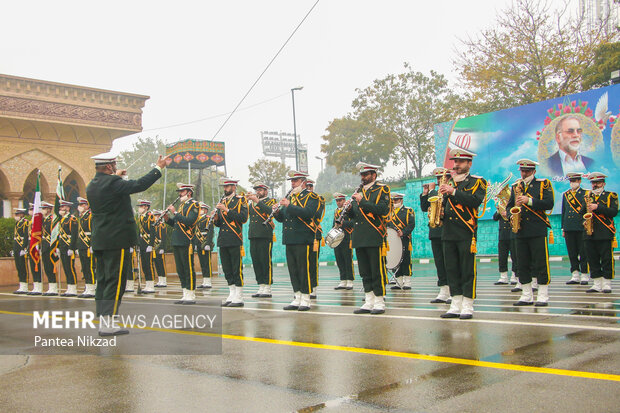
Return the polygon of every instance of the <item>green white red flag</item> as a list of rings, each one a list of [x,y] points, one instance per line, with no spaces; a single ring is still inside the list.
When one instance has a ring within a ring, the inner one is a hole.
[[[33,210],[33,215],[31,223],[30,236],[30,242],[29,249],[31,258],[35,264],[35,270],[38,270],[38,265],[40,261],[40,255],[42,231],[41,193],[40,190],[40,171],[38,171]]]

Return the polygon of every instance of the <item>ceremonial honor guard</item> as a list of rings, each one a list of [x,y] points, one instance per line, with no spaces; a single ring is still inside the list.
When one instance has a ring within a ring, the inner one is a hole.
[[[551,227],[546,211],[552,209],[554,204],[554,196],[551,182],[547,179],[535,179],[537,162],[526,159],[522,159],[517,162],[520,168],[521,178],[512,185],[510,198],[507,205],[510,217],[512,230],[516,233],[517,245],[518,275],[522,290],[519,300],[512,305],[518,306],[533,305],[533,280],[538,279],[538,290],[536,306],[547,306],[549,297],[548,292],[548,285],[550,281],[547,229]]]
[[[505,207],[498,204],[496,205],[497,211],[493,214],[493,219],[498,222],[499,227],[498,244],[498,267],[500,274],[500,278],[493,285],[507,285],[514,281],[516,285],[516,275],[518,267],[516,249],[516,238],[511,230],[511,226],[509,221],[507,212]],[[512,261],[512,274],[509,281],[508,272],[508,258],[509,254]]]
[[[390,215],[387,225],[397,231],[401,239],[403,248],[403,256],[402,261],[395,275],[397,281],[396,285],[391,287],[392,290],[411,290],[412,264],[411,258],[412,246],[411,234],[415,227],[415,214],[412,208],[404,206],[403,202],[404,194],[393,192],[391,195],[393,203],[393,209]]]
[[[194,256],[191,243],[195,232],[195,226],[199,216],[199,203],[192,198],[194,189],[194,184],[189,184],[177,183],[177,191],[179,195],[181,203],[177,212],[173,205],[169,206],[164,217],[168,225],[173,226],[172,240],[172,244],[177,272],[181,283],[183,294],[181,300],[175,301],[176,304],[195,304],[196,275],[194,268]]]
[[[85,281],[85,291],[77,297],[81,298],[91,298],[95,297],[95,264],[91,242],[92,226],[92,216],[88,200],[79,196],[77,199],[79,216],[77,224],[72,235],[73,249],[78,252],[81,264],[82,271]]]
[[[586,254],[594,285],[586,292],[591,293],[599,292],[612,293],[611,281],[614,277],[615,267],[614,263],[613,250],[617,245],[614,218],[618,213],[618,195],[614,192],[605,191],[605,181],[606,175],[598,172],[588,174],[593,189],[585,194],[586,204],[584,211],[592,215],[586,215],[586,232],[585,236]]]
[[[41,260],[48,282],[48,291],[42,294],[44,296],[58,296],[58,286],[56,278],[56,263],[58,262],[59,258],[57,251],[58,240],[56,239],[52,244],[51,237],[53,216],[52,212],[54,205],[46,202],[41,202],[41,210],[43,215],[41,247]]]
[[[141,266],[145,281],[145,288],[141,291],[144,293],[154,293],[154,274],[155,270],[154,266],[155,244],[155,219],[150,210],[151,201],[145,200],[138,200],[138,210],[139,244],[138,244]]]
[[[332,228],[342,228],[344,237],[338,246],[334,247],[334,253],[340,276],[340,284],[333,289],[337,290],[352,290],[354,279],[354,268],[351,243],[351,235],[353,231],[354,222],[349,216],[341,217],[344,207],[346,199],[345,195],[341,193],[335,193],[333,194],[337,207],[334,212],[333,224]],[[342,220],[341,224],[338,223]]]
[[[312,288],[312,282],[309,267],[316,231],[314,218],[320,208],[318,195],[306,189],[304,183],[308,176],[305,172],[291,171],[287,180],[291,180],[291,189],[288,195],[279,202],[279,207],[274,209],[274,217],[283,224],[282,242],[286,247],[286,255],[287,265],[294,293],[294,300],[288,305],[283,310],[309,311],[311,307],[310,295]]]
[[[486,197],[487,181],[482,177],[470,175],[470,170],[475,154],[463,149],[453,149],[450,153],[450,160],[454,161],[453,171],[449,182],[441,184],[438,191],[443,195],[443,214],[442,237],[445,264],[452,301],[448,311],[440,316],[444,318],[472,319],[474,310],[473,304],[475,297],[477,272],[475,258],[477,250],[476,246],[477,224],[480,217],[477,210]]]
[[[42,269],[42,265],[35,263],[29,245],[28,246],[28,254],[27,254],[33,281],[33,289],[26,294],[31,295],[42,295],[42,281],[41,277]],[[29,238],[33,237],[32,236],[32,220],[34,217],[34,204],[30,203],[29,208],[28,230]],[[34,247],[39,250],[40,254],[41,245],[40,244]]]
[[[272,254],[272,250],[274,239],[274,224],[270,215],[273,208],[276,203],[276,200],[268,196],[269,187],[261,182],[253,184],[254,194],[248,194],[249,206],[249,229],[248,236],[250,243],[250,253],[257,283],[259,286],[258,292],[251,297],[260,298],[268,298],[272,297],[271,286],[273,282]]]
[[[26,208],[15,208],[14,211],[15,221],[13,247],[12,252],[19,280],[19,288],[12,293],[17,294],[28,294],[28,277],[27,258],[29,243],[29,226],[28,221],[26,218]]]
[[[127,272],[131,259],[129,249],[137,243],[136,224],[130,196],[131,194],[145,191],[162,176],[162,169],[172,161],[169,157],[159,157],[154,168],[144,176],[137,180],[125,180],[121,178],[126,174],[126,170],[116,170],[116,156],[108,153],[94,156],[96,174],[87,187],[86,191],[92,213],[92,245],[97,265],[96,311],[99,318],[99,336],[126,334],[129,332],[114,325],[110,316],[117,315],[125,289]]]
[[[210,222],[211,218],[208,214],[208,205],[202,202],[199,203],[200,209],[199,218],[196,224],[195,233],[195,246],[200,264],[203,278],[203,281],[201,285],[197,286],[198,289],[208,289],[212,288],[211,277],[212,273],[211,252],[214,246],[213,240],[214,234],[214,225]]]
[[[451,302],[450,292],[445,265],[443,252],[442,235],[442,227],[432,223],[429,216],[429,233],[428,237],[431,242],[431,246],[433,257],[438,279],[437,285],[440,290],[436,298],[430,301],[432,303],[447,303]],[[439,195],[435,185],[441,185],[442,181],[448,182],[451,173],[446,168],[438,167],[432,171],[437,180],[437,184],[433,182],[423,185],[423,191],[420,195],[420,200],[421,210],[428,213],[433,208],[437,209],[435,213],[439,213],[437,206],[441,204],[437,199],[436,205],[432,207],[428,199],[435,199]]]
[[[167,233],[167,226],[163,219],[161,220],[162,211],[154,210],[153,215],[155,219],[155,240],[154,238],[155,250],[154,264],[158,277],[158,281],[154,287],[159,288],[167,287],[164,246]]]
[[[361,307],[353,312],[356,314],[383,314],[385,310],[385,287],[388,282],[385,261],[386,246],[385,241],[387,227],[386,223],[392,210],[389,186],[376,182],[378,166],[360,162],[356,166],[360,172],[362,184],[361,190],[353,194],[351,207],[347,214],[354,220],[354,229],[352,235],[352,246],[356,251],[359,272],[362,279],[365,295],[365,302]]]
[[[75,249],[73,235],[77,228],[77,218],[70,213],[70,209],[73,203],[65,200],[60,200],[60,207],[59,214],[61,217],[59,224],[59,243],[58,247],[60,251],[60,257],[67,284],[67,290],[59,296],[72,297],[77,296],[77,276],[75,268]]]
[[[562,230],[562,234],[565,239],[566,246],[570,262],[571,279],[565,283],[569,285],[576,284],[587,285],[589,280],[588,269],[584,239],[584,234],[583,215],[586,208],[584,199],[586,191],[580,187],[582,177],[583,173],[568,173],[567,177],[570,183],[570,189],[563,194],[562,203],[562,219],[561,224]]]
[[[217,241],[222,267],[229,289],[229,295],[222,306],[231,307],[244,307],[243,292],[243,270],[242,257],[244,256],[242,227],[249,217],[247,201],[245,197],[236,195],[236,188],[238,180],[223,178],[220,184],[224,189],[224,198],[216,205],[217,213],[214,217],[214,224],[220,228]]]
[[[312,283],[312,288],[310,296],[311,299],[316,299],[316,289],[318,286],[319,258],[320,254],[320,247],[325,245],[323,240],[321,223],[324,217],[325,209],[325,198],[317,194],[319,201],[319,208],[316,212],[314,218],[314,225],[316,229],[312,252],[310,256],[310,271]],[[314,193],[314,186],[315,182],[308,178],[305,183],[307,191]]]

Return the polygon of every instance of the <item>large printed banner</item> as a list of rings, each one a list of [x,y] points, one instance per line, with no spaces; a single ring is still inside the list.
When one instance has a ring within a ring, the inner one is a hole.
[[[620,188],[620,99],[620,84],[540,102],[435,125],[436,163],[450,169],[453,163],[447,159],[450,149],[461,147],[476,153],[471,172],[475,175],[481,175],[492,184],[501,182],[512,173],[511,184],[520,176],[516,161],[525,158],[539,162],[536,178],[551,178],[555,194],[554,213],[560,213],[562,193],[570,187],[565,177],[567,172],[602,172],[608,175],[606,189],[617,192]],[[582,179],[582,188],[591,189],[588,179]],[[488,210],[484,218],[492,218]],[[487,207],[494,211],[491,201]]]
[[[169,168],[183,169],[187,169],[190,163],[192,169],[199,169],[211,166],[221,166],[225,164],[225,146],[224,142],[219,142],[203,140],[187,139],[166,146],[166,155],[171,155],[172,162]]]

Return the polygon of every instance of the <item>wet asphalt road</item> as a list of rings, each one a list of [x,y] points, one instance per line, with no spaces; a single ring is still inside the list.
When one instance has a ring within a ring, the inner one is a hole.
[[[385,316],[353,315],[352,310],[361,304],[360,280],[353,291],[334,291],[338,271],[333,267],[322,267],[318,299],[309,313],[283,312],[280,308],[292,299],[285,268],[276,267],[273,299],[253,299],[248,296],[256,291],[251,268],[244,269],[246,305],[244,309],[224,309],[222,355],[133,355],[129,356],[75,355],[0,355],[2,411],[107,411],[112,412],[173,411],[215,411],[219,412],[290,411],[376,412],[383,411],[447,412],[552,411],[587,412],[616,412],[620,410],[620,314],[620,283],[613,281],[613,294],[585,294],[586,286],[565,286],[569,276],[566,262],[551,262],[550,306],[545,308],[513,308],[519,293],[510,293],[510,286],[496,286],[496,263],[480,263],[475,318],[468,321],[439,319],[448,306],[428,304],[437,292],[432,265],[414,265],[414,290],[388,293]],[[6,349],[32,339],[31,332],[21,328],[34,308],[73,306],[89,307],[85,300],[27,297],[34,304],[6,292],[0,295],[0,325],[6,333],[2,346]],[[125,343],[140,346],[140,338],[160,346],[163,353],[176,347],[197,345],[184,334],[132,330]],[[176,283],[152,297],[125,296],[125,303],[161,305],[179,297],[180,286]],[[200,294],[198,307],[205,304],[208,298],[225,298],[228,293],[223,278],[216,278],[213,290]],[[17,308],[22,315],[5,313],[12,305]],[[608,376],[583,377],[582,372],[597,373]],[[266,338],[268,342],[247,341],[247,337]],[[539,366],[550,369],[540,373]]]

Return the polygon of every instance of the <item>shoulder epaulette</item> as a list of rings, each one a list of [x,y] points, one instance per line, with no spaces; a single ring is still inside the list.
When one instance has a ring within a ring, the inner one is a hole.
[[[470,175],[472,178],[479,179],[483,179],[482,176]]]
[[[318,199],[320,200],[319,194],[318,196],[316,193],[312,192],[308,192],[308,196],[314,199]]]
[[[618,198],[618,194],[614,192],[610,192],[610,196],[615,199]]]

